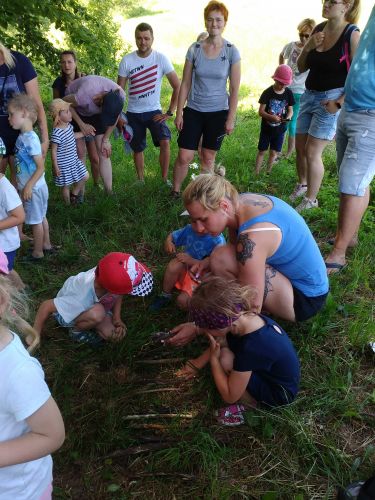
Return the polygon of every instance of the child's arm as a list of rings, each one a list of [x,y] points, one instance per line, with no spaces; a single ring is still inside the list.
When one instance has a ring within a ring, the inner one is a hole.
[[[32,195],[32,189],[35,184],[43,174],[44,172],[44,160],[42,156],[43,155],[34,155],[33,158],[37,168],[26,184],[22,192],[22,198],[26,201],[31,199]]]
[[[4,230],[18,225],[23,223],[25,218],[25,213],[22,205],[21,205],[8,212],[8,216],[4,219],[0,220],[0,230]]]
[[[64,423],[60,412],[54,399],[51,396],[36,412],[26,419],[30,431],[20,437],[6,441],[0,442],[0,468],[27,462],[41,458],[51,453],[61,447],[65,439],[65,434]]]
[[[52,142],[51,145],[51,157],[52,161],[53,173],[55,176],[59,176],[60,174],[60,170],[58,166],[57,159],[57,144]]]
[[[196,265],[201,262],[197,259],[195,259],[192,257],[187,253],[183,252],[180,252],[176,254],[176,259],[180,262],[187,265],[189,267]]]
[[[176,252],[176,247],[173,241],[172,233],[169,233],[167,237],[164,244],[164,248],[167,253],[171,254],[175,254]]]
[[[42,303],[39,307],[39,308],[35,317],[33,328],[40,334],[41,334],[42,329],[45,322],[49,316],[53,313],[57,311],[57,309],[52,298],[43,302]]]
[[[194,359],[188,360],[184,366],[175,373],[176,376],[188,380],[195,377],[202,368],[209,362],[210,356],[210,348],[208,348],[198,357]]]
[[[220,362],[220,353],[221,349],[220,345],[212,336],[208,334],[209,342],[210,340],[209,357],[211,367],[211,371],[217,388],[223,400],[229,404],[232,404],[238,401],[245,392],[251,376],[251,372],[241,372],[231,371],[228,375],[224,370]]]
[[[277,123],[281,122],[281,118],[279,116],[268,113],[265,111],[266,105],[267,104],[260,104],[259,110],[258,113],[262,118],[269,122]]]
[[[288,111],[286,117],[287,120],[290,120],[292,118],[293,114],[293,106],[288,106]]]
[[[209,255],[203,259],[201,260],[196,260],[196,262],[191,266],[189,271],[193,276],[196,279],[200,278],[203,272],[204,271],[209,269],[210,259]]]
[[[119,296],[116,300],[113,309],[113,316],[114,334],[113,338],[110,340],[118,341],[122,339],[125,335],[126,333],[126,326],[123,322],[121,318],[121,311],[123,296]]]

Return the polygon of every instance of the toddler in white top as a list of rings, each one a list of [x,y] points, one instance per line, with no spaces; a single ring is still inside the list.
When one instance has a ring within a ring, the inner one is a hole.
[[[65,437],[64,424],[59,410],[44,380],[44,374],[39,362],[28,353],[17,334],[9,329],[8,325],[12,324],[20,332],[27,336],[30,351],[38,345],[39,337],[29,324],[21,318],[16,310],[20,303],[15,288],[11,287],[7,278],[0,275],[0,371],[1,375],[0,394],[0,500],[46,500],[51,499],[52,485],[52,459],[50,454],[61,446]]]

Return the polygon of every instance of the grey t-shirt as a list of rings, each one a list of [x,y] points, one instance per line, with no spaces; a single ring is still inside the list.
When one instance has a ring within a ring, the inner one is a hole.
[[[224,39],[224,45],[218,57],[214,59],[208,59],[202,48],[201,44],[195,43],[190,46],[185,58],[193,64],[192,83],[187,102],[188,107],[198,111],[207,112],[219,111],[229,109],[228,101],[227,82],[231,68],[231,64],[234,64],[240,60],[240,55],[238,49],[234,46]]]

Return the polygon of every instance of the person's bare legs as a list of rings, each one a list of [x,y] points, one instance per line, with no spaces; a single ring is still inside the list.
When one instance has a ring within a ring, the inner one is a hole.
[[[201,152],[201,173],[211,173],[214,171],[215,161],[217,151],[209,149],[202,147]]]
[[[81,192],[84,192],[85,185],[89,178],[89,174],[88,173],[84,176],[85,177],[75,184],[72,190],[72,194],[76,196]]]
[[[110,157],[104,156],[101,151],[102,140],[104,133],[99,135],[95,136],[95,142],[98,155],[99,159],[99,168],[100,174],[102,178],[105,190],[107,194],[112,194],[112,168],[111,161]]]
[[[255,164],[255,171],[257,175],[259,175],[263,164],[264,158],[266,151],[262,151],[258,150],[258,151]]]
[[[103,305],[99,303],[94,305],[94,306],[80,314],[75,320],[74,325],[76,329],[81,331],[90,329],[95,328],[103,321],[106,315]]]
[[[88,141],[90,142],[83,141],[84,145],[87,150],[88,155],[91,167],[91,172],[93,181],[95,186],[99,186],[100,177],[99,158],[95,143],[94,141]],[[82,160],[84,164],[86,162]]]
[[[133,155],[134,162],[138,179],[140,181],[144,181],[144,153],[142,152],[134,152]]]
[[[265,296],[262,308],[270,314],[289,321],[295,321],[294,300],[293,288],[289,280],[279,272],[269,266],[265,266]],[[236,260],[236,255],[234,245],[227,244],[216,248],[212,253],[210,257],[210,270],[215,275],[230,279],[238,279],[238,264]]]
[[[336,263],[342,265],[346,265],[346,251],[356,237],[362,218],[369,204],[369,187],[367,187],[364,197],[350,195],[341,193],[340,196],[340,202],[338,216],[338,223],[336,236],[334,246],[331,252],[324,261],[327,263]],[[337,272],[337,269],[327,269],[327,273],[330,274]]]
[[[103,319],[100,323],[96,325],[95,329],[99,336],[105,340],[113,340],[114,336],[114,332],[115,328],[113,323],[113,319],[112,315],[108,314],[106,314]]]
[[[288,145],[287,149],[286,158],[290,158],[295,149],[295,136],[292,136],[288,135]]]
[[[296,156],[296,166],[299,183],[303,185],[307,185],[307,161],[306,152],[305,147],[306,149],[306,143],[308,135],[306,134],[296,134],[295,140]]]
[[[64,201],[67,205],[70,205],[70,186],[63,186],[61,191],[62,195],[62,197]]]
[[[168,176],[169,167],[170,159],[170,143],[169,139],[162,139],[164,140],[160,140],[160,146],[159,161],[161,169],[161,175],[163,180],[167,182]]]
[[[171,293],[175,285],[179,278],[183,276],[186,270],[186,265],[180,262],[175,258],[168,263],[166,270],[164,274],[163,283],[163,292],[169,294]]]
[[[44,256],[43,249],[43,238],[44,234],[43,223],[38,223],[40,224],[35,224],[31,225],[33,234],[34,244],[32,255],[35,258],[41,258]]]
[[[267,172],[270,173],[272,170],[273,165],[275,162],[279,154],[277,151],[270,149],[269,152],[267,168]]]
[[[177,157],[175,161],[173,172],[173,191],[180,192],[181,186],[186,176],[188,171],[188,167],[189,163],[193,160],[195,151],[182,148],[180,148]]]
[[[233,352],[227,347],[222,347],[220,353],[220,363],[223,369],[227,375],[233,370],[234,356]],[[238,403],[242,403],[245,409],[252,409],[256,408],[257,404],[256,400],[249,394],[247,390],[246,390],[238,401]]]
[[[316,200],[324,175],[324,165],[322,159],[323,151],[330,141],[315,138],[309,135],[306,142],[306,154],[308,170],[307,171],[307,182],[308,188],[305,197],[312,201]]]
[[[47,218],[45,217],[42,222],[43,232],[43,250],[50,250],[52,247],[50,239],[49,228],[49,224]]]

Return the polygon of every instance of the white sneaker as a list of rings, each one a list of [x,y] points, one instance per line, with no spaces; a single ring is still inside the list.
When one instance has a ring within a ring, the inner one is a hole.
[[[289,198],[290,201],[294,201],[298,198],[302,197],[306,192],[307,190],[307,186],[297,183],[295,188],[293,192],[289,197]]]
[[[318,200],[313,201],[308,198],[304,197],[302,201],[295,209],[299,214],[302,211],[307,210],[318,207]]]

